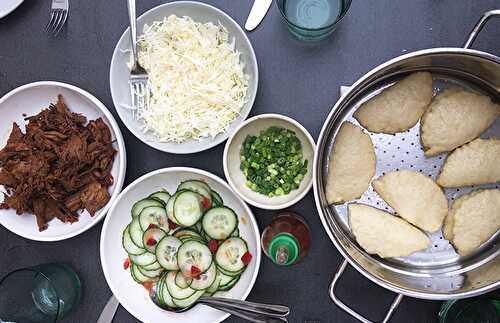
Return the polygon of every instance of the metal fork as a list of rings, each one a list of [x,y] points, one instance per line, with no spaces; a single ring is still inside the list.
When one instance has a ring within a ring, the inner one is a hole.
[[[45,31],[50,34],[57,35],[65,24],[69,14],[69,0],[52,0],[50,15],[50,19],[45,27]]]
[[[137,50],[137,41],[136,18],[136,11],[135,0],[127,0],[130,25],[131,44],[133,56],[133,65],[130,74],[129,81],[132,103],[132,105],[135,109],[147,107],[149,104],[150,93],[149,84],[149,78],[145,69],[139,64]]]

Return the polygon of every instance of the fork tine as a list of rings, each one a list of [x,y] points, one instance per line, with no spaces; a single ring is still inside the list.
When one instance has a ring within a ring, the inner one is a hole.
[[[60,17],[60,10],[58,9],[56,10],[54,10],[54,18],[51,22],[51,23],[48,28],[47,32],[49,33],[53,33],[55,27]]]
[[[140,108],[144,107],[144,97],[143,93],[144,93],[143,87],[143,83],[142,82],[138,82],[137,84],[138,96],[138,106],[142,107]]]
[[[59,27],[63,17],[63,11],[62,9],[58,9],[57,12],[57,18],[54,24],[53,23],[53,27],[50,32],[55,35],[55,32]]]
[[[135,88],[135,84],[131,83],[130,84],[130,88],[131,98],[132,106],[136,108],[137,106],[137,97]]]
[[[51,10],[51,15],[50,19],[46,25],[45,28],[45,32],[49,32],[49,29],[52,25],[56,15],[56,11],[55,10]]]
[[[57,36],[62,29],[66,22],[68,16],[68,12],[67,10],[63,10],[62,13],[62,19],[59,25],[54,32],[55,35]]]

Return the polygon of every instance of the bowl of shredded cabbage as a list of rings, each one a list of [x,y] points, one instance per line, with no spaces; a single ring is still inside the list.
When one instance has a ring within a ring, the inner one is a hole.
[[[122,121],[135,136],[148,145],[159,150],[172,153],[183,154],[199,152],[215,146],[224,141],[246,119],[255,100],[258,84],[258,68],[255,54],[251,44],[245,33],[233,19],[221,10],[203,3],[190,1],[177,1],[158,6],[144,13],[137,19],[139,63],[148,71],[151,97],[148,106],[139,108],[132,106],[128,81],[130,73],[131,59],[131,49],[129,29],[124,32],[117,44],[113,54],[110,69],[110,88],[115,107]]]

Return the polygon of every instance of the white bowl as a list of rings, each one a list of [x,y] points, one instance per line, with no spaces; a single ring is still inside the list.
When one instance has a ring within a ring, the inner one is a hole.
[[[154,21],[158,21],[173,14],[180,16],[189,16],[200,23],[212,22],[216,24],[220,23],[228,29],[230,39],[235,38],[235,47],[241,54],[241,60],[245,65],[244,71],[249,77],[249,86],[247,94],[247,102],[242,108],[240,114],[230,125],[229,130],[212,138],[204,138],[200,140],[189,140],[182,143],[158,142],[151,133],[144,134],[141,128],[142,123],[134,118],[131,110],[123,108],[123,104],[131,106],[131,96],[128,81],[130,73],[127,64],[130,58],[130,39],[129,28],[125,31],[116,45],[111,62],[110,71],[110,87],[114,105],[121,119],[128,129],[140,140],[152,147],[165,152],[180,154],[194,153],[205,150],[215,146],[227,139],[237,126],[246,119],[254,103],[258,85],[258,70],[256,57],[251,44],[245,33],[241,28],[232,18],[222,11],[212,6],[203,3],[191,1],[175,1],[158,6],[146,12],[137,19],[137,31],[140,36],[145,24],[151,25]]]
[[[234,135],[230,137],[225,146],[223,160],[223,165],[225,176],[234,191],[243,199],[251,205],[264,209],[276,210],[286,208],[298,202],[308,193],[312,186],[312,163],[314,155],[315,145],[314,139],[304,127],[296,121],[288,117],[277,114],[262,114],[249,119],[239,126]],[[298,189],[292,190],[289,194],[285,195],[271,197],[255,192],[246,186],[246,177],[240,169],[240,151],[245,138],[249,135],[259,135],[260,131],[266,129],[271,126],[278,126],[292,130],[300,141],[302,145],[303,154],[304,158],[308,160],[307,172],[300,184]]]
[[[27,213],[20,216],[16,215],[15,209],[0,210],[0,224],[14,233],[28,239],[40,241],[59,241],[73,237],[89,229],[100,221],[105,215],[111,204],[121,190],[125,176],[126,164],[126,152],[123,138],[119,128],[111,113],[99,100],[89,93],[77,87],[64,83],[48,81],[27,84],[17,88],[8,93],[0,99],[0,147],[4,147],[12,129],[12,123],[16,122],[24,132],[26,121],[24,120],[23,113],[29,116],[38,114],[41,110],[56,102],[58,94],[62,94],[70,111],[83,114],[89,121],[101,117],[109,127],[114,141],[113,147],[117,150],[111,172],[115,182],[109,189],[111,196],[111,200],[92,217],[85,211],[80,212],[79,221],[72,223],[64,223],[56,219],[50,221],[46,230],[39,232],[35,216]],[[0,185],[1,192],[6,190]]]
[[[0,4],[0,19],[6,16],[17,8],[24,0],[2,0]]]
[[[130,211],[134,202],[162,188],[166,189],[170,192],[174,192],[179,184],[183,181],[191,179],[200,179],[205,181],[220,194],[224,201],[224,204],[232,208],[239,216],[239,228],[241,236],[246,240],[253,259],[235,286],[227,292],[218,292],[215,296],[219,296],[243,300],[248,296],[254,284],[258,274],[261,256],[260,233],[255,219],[250,209],[231,189],[223,180],[212,174],[202,170],[184,167],[173,167],[154,171],[140,177],[123,190],[111,207],[102,229],[100,247],[101,263],[106,280],[113,293],[123,307],[139,320],[148,323],[166,322],[185,323],[217,323],[227,318],[230,315],[203,305],[197,305],[193,308],[183,313],[174,313],[163,310],[154,304],[149,297],[147,291],[133,280],[128,270],[124,270],[123,264],[128,254],[122,249],[122,233],[131,220]]]

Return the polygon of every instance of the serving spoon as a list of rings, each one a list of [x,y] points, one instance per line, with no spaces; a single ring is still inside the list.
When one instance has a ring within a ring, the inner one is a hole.
[[[233,299],[216,297],[206,297],[204,296],[198,299],[196,303],[189,307],[182,309],[174,309],[160,304],[157,297],[157,289],[155,285],[150,291],[150,296],[153,302],[159,307],[168,311],[179,313],[187,311],[197,304],[203,304],[211,307],[234,315],[252,322],[263,323],[270,323],[287,322],[286,318],[289,314],[290,310],[288,307],[281,305],[258,303]]]
[[[290,311],[288,307],[281,305],[266,304],[232,299],[215,297],[202,297],[194,304],[204,304],[211,307],[239,317],[247,320],[251,322],[262,323],[279,323],[288,322],[286,318],[289,315]],[[111,323],[119,305],[118,300],[113,296],[111,296],[98,319],[96,323]],[[156,294],[156,286],[150,290],[150,296],[153,302],[159,307],[168,311],[179,313],[184,312],[192,308],[192,307],[181,309],[173,309],[165,306],[159,303]]]

